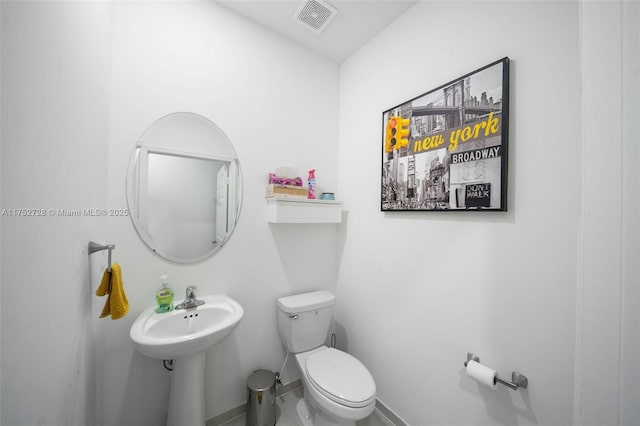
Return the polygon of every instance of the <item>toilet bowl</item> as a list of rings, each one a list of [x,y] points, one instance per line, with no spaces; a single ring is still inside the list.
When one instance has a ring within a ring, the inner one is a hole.
[[[304,388],[304,401],[314,426],[325,425],[355,425],[355,421],[363,419],[370,415],[375,407],[375,383],[370,373],[362,363],[354,357],[346,353],[333,348],[323,346],[307,352],[296,354],[295,358],[302,377]]]
[[[324,345],[331,320],[331,311],[335,298],[330,292],[320,291],[286,297],[278,299],[278,324],[280,337],[290,353],[294,354],[303,383],[304,397],[297,405],[296,410],[303,426],[355,426],[355,422],[369,416],[375,408],[376,386],[372,375],[360,361],[348,353]]]

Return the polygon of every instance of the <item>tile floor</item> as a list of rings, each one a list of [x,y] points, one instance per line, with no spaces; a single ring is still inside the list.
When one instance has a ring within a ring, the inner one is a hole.
[[[296,404],[303,396],[303,388],[299,388],[277,398],[276,407],[276,426],[302,426],[302,424],[298,419],[296,412]],[[394,424],[390,421],[376,409],[368,418],[357,422],[357,426],[394,426]],[[246,426],[246,415],[244,414],[222,425],[223,426]]]

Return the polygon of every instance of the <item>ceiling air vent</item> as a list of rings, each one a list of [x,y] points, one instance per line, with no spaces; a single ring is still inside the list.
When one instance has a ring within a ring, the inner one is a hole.
[[[298,8],[292,18],[293,19],[313,32],[318,33],[322,32],[333,18],[337,15],[338,11],[332,6],[326,2],[321,0],[303,0]]]

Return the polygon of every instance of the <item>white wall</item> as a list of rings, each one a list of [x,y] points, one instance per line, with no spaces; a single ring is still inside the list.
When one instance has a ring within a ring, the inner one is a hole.
[[[527,2],[419,3],[341,67],[340,191],[351,212],[342,238],[344,249],[339,275],[337,317],[343,345],[371,367],[379,387],[379,398],[410,424],[627,424],[638,424],[640,329],[637,256],[640,249],[638,176],[640,131],[637,119],[639,109],[640,9],[636,2]],[[506,55],[512,58],[509,174],[509,212],[483,215],[416,213],[379,213],[378,187],[360,185],[362,181],[379,182],[380,112],[471,70],[469,64],[482,65]],[[464,376],[462,362],[467,351],[476,352],[482,360],[506,375],[516,368],[529,376],[530,388],[516,393],[502,389],[494,393],[476,385]],[[411,65],[399,71],[389,56]],[[350,178],[357,169],[359,180]]]
[[[640,216],[640,199],[638,167],[640,163],[640,106],[640,5],[636,2],[584,2],[580,10],[582,47],[583,158],[582,203],[578,273],[576,356],[576,378],[574,402],[575,424],[594,425],[608,424],[633,425],[640,423],[640,369],[637,363],[640,353],[640,317],[638,313],[640,295],[638,287],[640,240],[638,220]],[[609,171],[603,174],[603,163]]]
[[[142,308],[153,304],[159,276],[168,272],[179,298],[189,284],[198,285],[201,294],[227,293],[244,306],[246,315],[232,336],[211,351],[206,366],[206,417],[210,418],[246,402],[246,378],[257,368],[281,369],[283,354],[276,327],[275,298],[314,288],[335,289],[337,226],[278,226],[265,223],[264,187],[269,172],[282,165],[296,166],[302,175],[316,167],[319,190],[335,190],[337,178],[337,115],[338,66],[306,52],[209,2],[91,2],[86,5],[76,2],[2,2],[2,122],[2,203],[2,208],[126,208],[125,179],[129,159],[137,139],[152,122],[170,112],[193,111],[211,119],[221,127],[234,144],[240,158],[244,181],[244,202],[240,221],[229,243],[210,260],[191,266],[172,265],[151,254],[137,237],[129,218],[2,218],[2,424],[85,425],[93,422],[93,398],[96,403],[95,423],[103,425],[155,425],[163,424],[170,377],[160,362],[136,353],[128,337],[129,327]],[[90,239],[115,243],[114,260],[121,264],[131,312],[122,320],[97,319],[104,300],[92,296],[107,261],[104,252],[87,259],[86,246]],[[284,381],[297,379],[295,369],[289,367]]]
[[[91,346],[91,308],[87,245],[89,240],[109,236],[94,231],[107,223],[98,218],[58,216],[54,210],[102,207],[106,205],[108,140],[107,135],[110,9],[107,3],[66,3],[2,2],[2,145],[1,188],[3,209],[44,209],[45,216],[12,216],[11,212],[2,216],[2,310],[1,421],[3,425],[85,425],[91,423],[95,384],[95,366]]]
[[[370,368],[378,386],[378,398],[410,424],[519,424],[564,425],[572,423],[574,342],[576,309],[576,264],[581,187],[581,150],[580,53],[578,3],[563,2],[420,2],[341,66],[340,101],[339,192],[349,211],[338,281],[336,320],[346,329],[337,339]],[[508,213],[425,212],[417,213],[380,212],[381,112],[504,56],[511,57],[511,90]],[[485,363],[509,378],[514,369],[530,377],[530,389],[516,393],[503,388],[493,392],[466,378],[463,365],[467,352],[474,352]]]
[[[117,323],[100,321],[104,335],[103,425],[152,425],[161,423],[169,378],[161,364],[136,353],[128,338],[128,328],[141,309],[153,303],[159,276],[167,272],[179,298],[189,284],[198,286],[200,294],[228,293],[245,308],[245,317],[232,336],[209,352],[205,382],[207,419],[246,402],[246,378],[257,368],[281,369],[283,353],[275,325],[275,298],[302,290],[335,287],[336,262],[335,255],[336,227],[284,227],[265,223],[264,187],[268,173],[285,164],[297,167],[301,175],[313,167],[318,169],[320,186],[335,187],[337,172],[337,114],[338,66],[305,52],[210,2],[113,2],[112,63],[110,94],[108,205],[115,207],[125,207],[125,175],[136,140],[154,120],[174,111],[194,111],[214,121],[233,142],[241,162],[244,184],[244,200],[240,221],[230,241],[211,259],[193,266],[171,265],[150,253],[137,236],[128,218],[112,218],[105,233],[119,245],[116,255],[123,268],[132,313]],[[296,379],[293,369],[286,380]]]
[[[620,97],[623,105],[622,132],[622,184],[623,200],[621,204],[622,212],[622,226],[618,230],[622,235],[622,253],[623,259],[621,281],[621,315],[620,320],[621,336],[620,355],[621,363],[619,371],[620,395],[618,400],[619,420],[622,425],[640,424],[640,367],[637,362],[640,357],[640,288],[637,283],[640,272],[640,265],[637,261],[640,257],[640,190],[640,121],[636,118],[640,117],[640,24],[640,2],[623,2],[621,13],[623,31],[621,59],[622,68]]]

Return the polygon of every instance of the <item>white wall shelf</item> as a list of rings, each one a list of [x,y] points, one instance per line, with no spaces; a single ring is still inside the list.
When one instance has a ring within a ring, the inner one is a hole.
[[[321,200],[317,199],[313,200],[290,198],[275,197],[266,198],[267,206],[266,218],[268,223],[341,223],[342,219],[342,202],[333,200]]]

